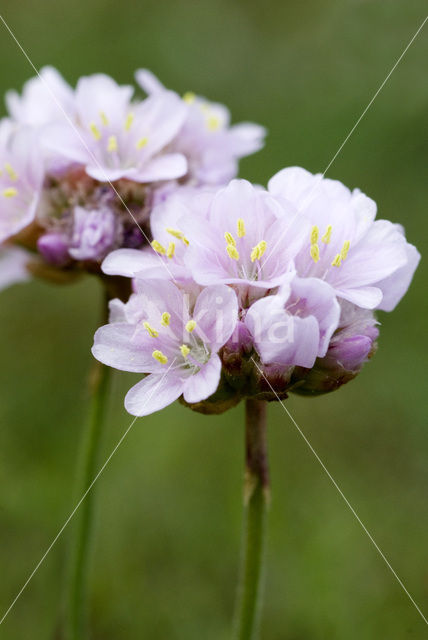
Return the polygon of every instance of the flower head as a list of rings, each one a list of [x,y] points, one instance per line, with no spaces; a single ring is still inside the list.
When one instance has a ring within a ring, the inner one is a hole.
[[[236,325],[238,308],[236,296],[230,288],[222,285],[204,288],[195,298],[193,291],[190,295],[172,283],[164,280],[138,281],[137,290],[125,305],[117,301],[113,305],[113,322],[99,329],[95,335],[93,355],[107,365],[123,370],[149,374],[129,391],[125,400],[125,406],[131,414],[141,416],[161,409],[183,395],[186,402],[193,403],[206,399],[216,391],[220,380],[221,364],[218,351],[228,340]]]

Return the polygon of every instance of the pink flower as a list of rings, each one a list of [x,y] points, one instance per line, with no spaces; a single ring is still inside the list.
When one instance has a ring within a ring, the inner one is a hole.
[[[294,256],[299,252],[310,225],[296,220],[282,203],[261,188],[255,187],[245,180],[232,180],[228,186],[217,191],[207,211],[189,219],[184,230],[189,240],[189,245],[184,259],[195,281],[203,285],[222,283],[233,285],[243,294],[249,290],[258,289],[261,296],[264,291],[279,286],[292,268]]]
[[[311,224],[304,246],[294,260],[299,277],[318,277],[332,286],[338,297],[343,298],[361,307],[391,311],[406,292],[420,258],[418,251],[406,241],[402,227],[385,220],[375,220],[377,204],[357,189],[352,192],[339,182],[323,178],[320,174],[313,175],[298,166],[281,170],[269,181],[268,191],[293,209],[295,218],[303,224]]]
[[[54,124],[46,133],[47,144],[51,150],[72,162],[84,165],[89,176],[102,182],[118,180],[124,178],[138,182],[149,182],[174,179],[184,175],[187,170],[187,162],[181,153],[172,153],[166,148],[182,125],[186,114],[185,106],[179,98],[171,92],[165,92],[138,103],[131,102],[133,91],[132,86],[119,86],[109,76],[98,74],[92,76],[81,78],[77,85],[75,96],[77,133],[67,122]]]
[[[333,290],[329,285],[315,278],[300,278],[292,276],[287,283],[282,285],[277,294],[260,299],[251,305],[245,317],[245,323],[253,338],[255,346],[264,364],[273,363],[306,367],[312,367],[316,359],[325,355],[331,338],[338,325],[340,313],[340,307]]]
[[[264,145],[265,129],[257,124],[245,123],[230,126],[230,113],[224,105],[210,102],[191,93],[186,93],[183,98],[186,108],[186,118],[182,127],[172,142],[172,148],[186,156],[188,163],[188,178],[199,184],[225,184],[238,174],[238,160],[261,149]],[[150,71],[143,69],[136,72],[136,80],[149,95],[160,95],[166,92],[165,88]]]
[[[221,362],[217,352],[227,342],[236,325],[238,308],[236,296],[230,288],[222,285],[205,288],[193,301],[193,295],[189,295],[170,281],[138,281],[137,290],[126,304],[114,301],[112,307],[113,321],[96,332],[92,352],[95,357],[105,364],[122,370],[150,374],[129,390],[125,400],[125,406],[129,413],[139,416],[148,415],[169,405],[183,394],[185,400],[190,403],[200,402],[215,392],[220,380]]]

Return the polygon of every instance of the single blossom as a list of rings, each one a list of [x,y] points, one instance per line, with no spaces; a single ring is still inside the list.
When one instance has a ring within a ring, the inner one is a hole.
[[[195,281],[203,285],[222,283],[236,286],[241,292],[258,289],[260,295],[266,290],[279,286],[292,268],[293,260],[302,245],[309,228],[308,224],[294,218],[283,204],[263,189],[255,186],[244,180],[232,180],[229,185],[217,191],[207,211],[201,215],[189,217],[184,230],[189,243],[184,259]]]
[[[101,73],[88,77],[83,77],[78,82],[75,94],[76,120],[73,127],[66,121],[51,126],[46,134],[47,144],[51,150],[72,162],[83,165],[90,176],[102,182],[115,181],[124,178],[142,183],[173,179],[183,176],[188,169],[184,155],[166,149],[182,125],[186,114],[185,106],[179,98],[170,91],[150,97],[141,102],[132,102],[133,87],[129,86],[120,86],[111,78]]]
[[[182,395],[187,403],[199,402],[211,396],[216,390],[220,381],[221,363],[218,352],[233,332],[237,321],[238,306],[236,296],[232,289],[223,285],[204,288],[195,299],[192,291],[190,295],[171,282],[164,280],[137,281],[137,290],[126,304],[114,301],[112,307],[112,322],[96,331],[92,354],[103,363],[121,370],[149,374],[129,391],[125,399],[125,408],[133,415],[144,416],[164,408]]]
[[[296,219],[311,223],[305,244],[295,259],[295,265],[299,276],[320,278],[332,286],[338,296],[364,308],[376,308],[388,311],[393,309],[406,292],[420,258],[418,251],[406,241],[402,227],[385,220],[376,220],[376,203],[357,189],[351,191],[338,181],[330,180],[297,167],[282,170],[271,179],[268,186],[269,192],[292,208]]]
[[[33,222],[40,196],[44,174],[44,170],[38,154],[38,141],[33,131],[26,127],[16,130],[10,120],[3,119],[0,124],[0,243],[13,236]]]
[[[338,325],[340,310],[334,291],[328,284],[315,278],[301,278],[291,275],[288,282],[282,285],[276,294],[258,300],[251,305],[245,317],[245,324],[251,333],[256,348],[264,364],[298,365],[304,367],[312,367],[316,359],[325,355],[331,338]]]
[[[259,150],[264,146],[265,128],[252,123],[243,123],[231,126],[229,110],[224,105],[210,102],[189,92],[182,97],[186,107],[186,118],[182,126],[171,144],[171,148],[180,153],[184,154],[188,161],[188,178],[199,184],[211,184],[216,185],[225,184],[238,174],[238,160]],[[136,79],[139,85],[150,95],[161,95],[168,91],[151,72],[143,68],[136,72]]]

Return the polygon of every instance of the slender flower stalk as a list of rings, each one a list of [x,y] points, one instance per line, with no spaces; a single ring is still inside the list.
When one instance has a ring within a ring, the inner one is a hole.
[[[85,640],[88,634],[87,617],[87,605],[88,579],[90,568],[91,545],[95,511],[96,491],[93,487],[82,503],[77,514],[74,528],[71,535],[70,544],[69,568],[65,588],[66,597],[65,604],[65,640]],[[91,391],[91,407],[88,425],[83,434],[82,446],[78,470],[77,481],[78,500],[83,495],[90,485],[94,478],[98,469],[97,465],[102,441],[104,419],[109,389],[110,368],[95,360],[91,373],[90,381]],[[103,319],[108,315],[108,297],[106,294],[103,301]]]
[[[241,574],[235,616],[235,623],[233,640],[255,640],[258,636],[258,623],[261,610],[262,592],[264,547],[267,513],[270,497],[268,463],[266,439],[266,402],[248,398],[246,402],[246,459],[244,489],[244,525]]]

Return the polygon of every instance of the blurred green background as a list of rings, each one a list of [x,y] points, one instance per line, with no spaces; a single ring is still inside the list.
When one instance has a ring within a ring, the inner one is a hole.
[[[265,124],[270,131],[266,149],[241,164],[241,175],[263,183],[282,166],[298,164],[322,172],[427,13],[425,1],[366,0],[285,2],[280,0],[213,0],[132,2],[57,0],[3,0],[1,12],[37,67],[53,63],[73,84],[79,76],[101,70],[129,83],[136,67],[149,66],[167,85],[181,92],[191,90],[229,105],[235,121],[251,120]],[[241,522],[241,487],[243,460],[243,406],[218,417],[202,417],[176,405],[156,415],[138,420],[97,484],[99,502],[91,598],[93,639],[227,640],[237,577]],[[0,296],[0,567],[0,615],[6,609],[73,508],[73,473],[87,408],[87,373],[91,363],[90,349],[101,297],[97,282],[89,278],[62,289],[38,282],[14,287]],[[427,265],[423,259],[408,295],[393,314],[383,314],[378,354],[355,381],[332,395],[313,399],[290,397],[287,406],[423,611],[428,614],[428,448],[426,372]],[[426,637],[428,629],[280,406],[268,408],[273,499],[270,517],[262,640],[397,640]],[[362,189],[379,203],[379,216],[402,222],[423,255],[427,253],[427,215],[428,31],[425,27],[329,171],[329,176]],[[66,553],[66,535],[60,539],[0,629],[1,639],[51,639],[60,606],[60,589]],[[137,377],[115,372],[102,457],[106,457],[131,422],[123,407],[123,395]],[[20,87],[34,72],[4,28],[0,28],[1,91]]]

